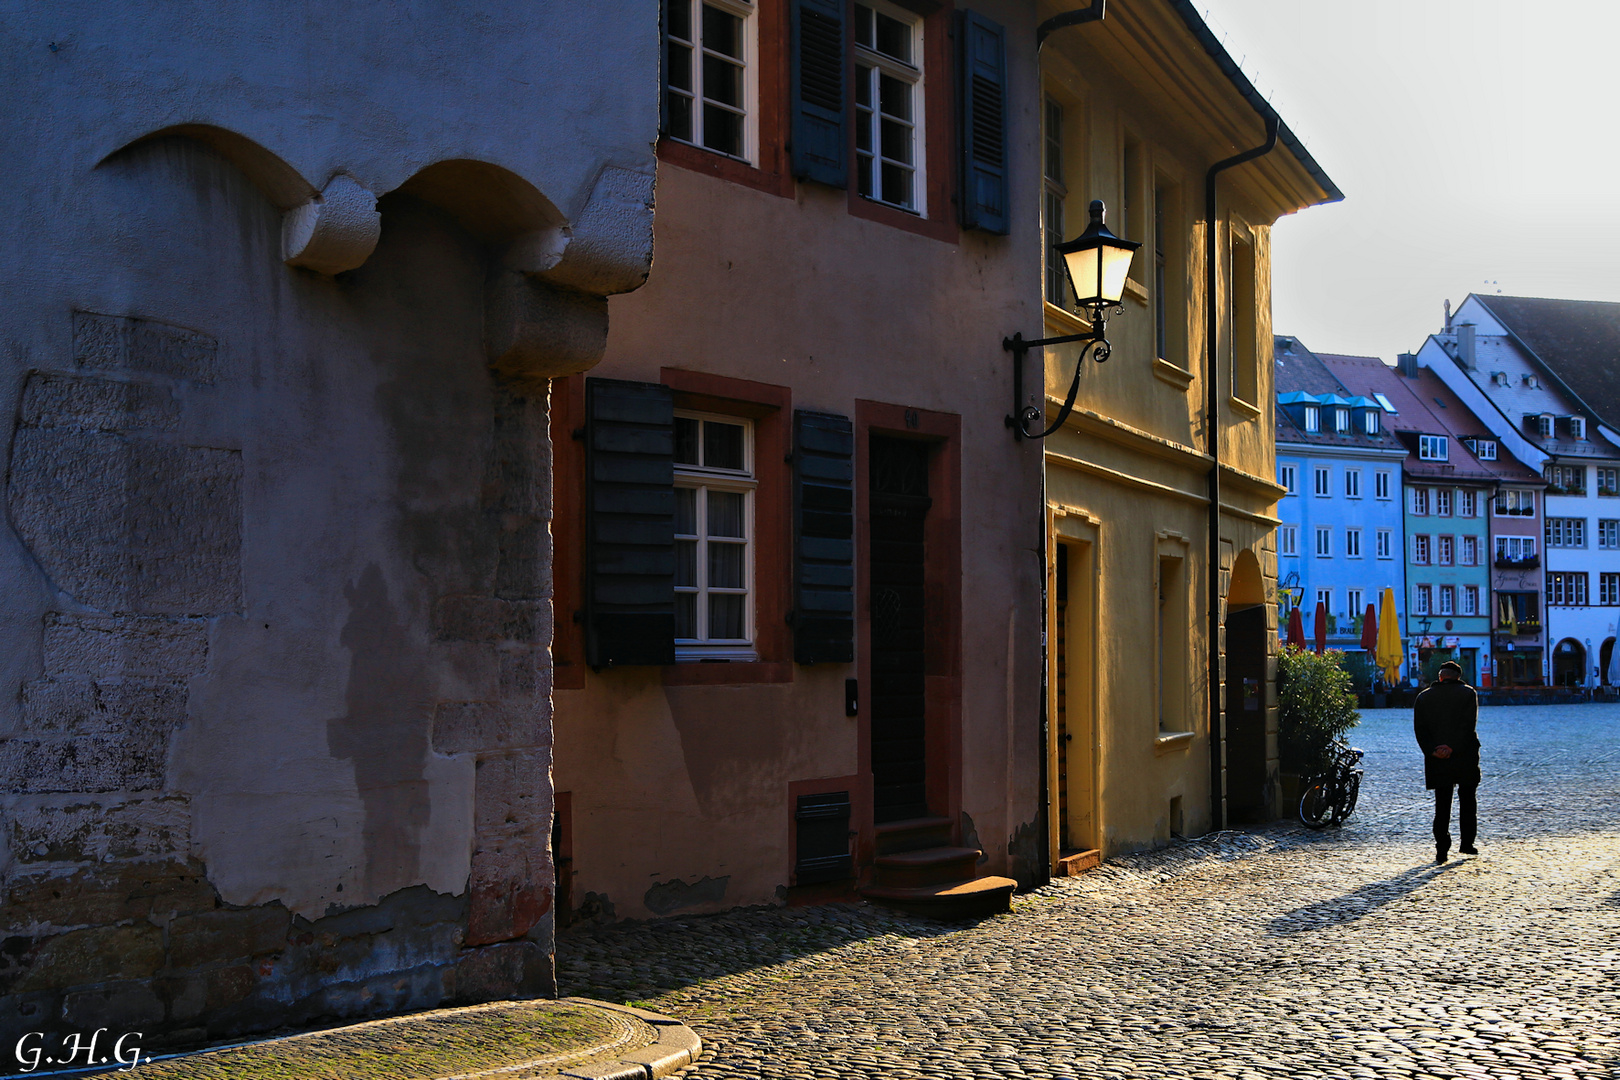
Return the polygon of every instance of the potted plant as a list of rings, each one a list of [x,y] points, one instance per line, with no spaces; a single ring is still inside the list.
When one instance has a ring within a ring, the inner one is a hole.
[[[1297,802],[1302,778],[1327,766],[1330,745],[1360,722],[1352,676],[1346,669],[1344,653],[1334,650],[1318,655],[1312,651],[1289,646],[1280,654],[1278,677],[1279,711],[1279,753],[1283,799]]]

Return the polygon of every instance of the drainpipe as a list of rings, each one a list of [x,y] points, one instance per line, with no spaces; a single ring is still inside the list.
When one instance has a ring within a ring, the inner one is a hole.
[[[1217,289],[1219,249],[1217,243],[1217,174],[1264,156],[1276,146],[1280,119],[1274,112],[1266,117],[1266,138],[1261,145],[1211,165],[1205,176],[1206,312],[1206,448],[1211,460],[1208,482],[1208,670],[1212,824],[1215,831],[1227,827],[1224,794],[1225,765],[1224,756],[1225,734],[1220,687],[1221,683],[1220,614],[1220,482],[1218,324]]]
[[[1050,821],[1052,796],[1049,774],[1050,717],[1047,708],[1049,690],[1048,671],[1051,644],[1046,620],[1049,603],[1047,592],[1048,568],[1053,554],[1048,547],[1046,466],[1043,446],[1041,451],[1040,518],[1040,594],[1039,623],[1041,630],[1040,720],[1039,787],[1039,860],[1035,868],[1036,877],[1044,883],[1051,881],[1053,866],[1051,855],[1052,840]],[[1049,35],[1059,29],[1103,20],[1107,0],[1092,0],[1090,7],[1057,14],[1037,26],[1037,60],[1036,71],[1038,87],[1041,73],[1039,65],[1040,51]],[[1044,388],[1044,357],[1041,382]]]

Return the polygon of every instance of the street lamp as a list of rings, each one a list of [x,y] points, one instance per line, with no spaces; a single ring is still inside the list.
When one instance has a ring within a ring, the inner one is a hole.
[[[1005,418],[1006,425],[1013,429],[1015,438],[1043,439],[1059,428],[1071,413],[1077,394],[1081,369],[1088,350],[1096,363],[1106,362],[1112,349],[1106,338],[1106,314],[1111,307],[1118,312],[1133,256],[1141,243],[1116,237],[1104,224],[1105,206],[1099,199],[1090,202],[1090,221],[1085,231],[1071,241],[1055,246],[1063,260],[1079,306],[1089,313],[1090,332],[1025,341],[1020,332],[1003,341],[1004,350],[1014,353],[1014,413]],[[1073,342],[1086,342],[1076,361],[1075,373],[1061,411],[1050,427],[1036,433],[1030,425],[1038,426],[1045,409],[1024,404],[1023,378],[1024,358],[1028,350]]]

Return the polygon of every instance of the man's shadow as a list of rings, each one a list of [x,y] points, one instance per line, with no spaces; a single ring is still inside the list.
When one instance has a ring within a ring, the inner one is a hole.
[[[1270,922],[1268,929],[1272,937],[1307,932],[1355,921],[1391,902],[1407,896],[1459,863],[1449,862],[1415,867],[1386,880],[1367,883],[1344,895],[1304,906],[1277,917]]]

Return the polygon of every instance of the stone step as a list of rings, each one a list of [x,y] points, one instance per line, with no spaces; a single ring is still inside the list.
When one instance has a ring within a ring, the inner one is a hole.
[[[1061,857],[1054,868],[1054,877],[1068,877],[1077,876],[1086,871],[1100,866],[1100,852],[1094,849],[1067,854]]]
[[[954,847],[932,847],[879,856],[875,861],[875,884],[880,886],[919,887],[970,879],[975,876],[977,863],[983,852],[977,849]]]
[[[875,826],[876,854],[883,855],[950,845],[953,839],[951,819],[944,817],[923,817],[882,823]]]
[[[1009,910],[1011,896],[1017,885],[1016,881],[1005,877],[988,876],[980,878],[918,887],[867,886],[860,891],[866,899],[913,915],[943,920],[977,919]]]

